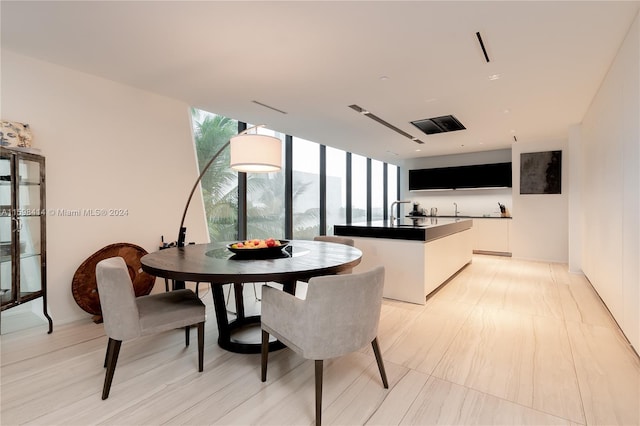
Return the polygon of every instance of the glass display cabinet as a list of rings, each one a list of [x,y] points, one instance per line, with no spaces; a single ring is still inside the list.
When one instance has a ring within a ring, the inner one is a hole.
[[[49,324],[48,334],[53,330],[52,320],[47,311],[46,274],[46,216],[45,193],[45,157],[24,150],[5,147],[0,147],[0,290],[1,312],[38,298],[42,297],[43,313]]]

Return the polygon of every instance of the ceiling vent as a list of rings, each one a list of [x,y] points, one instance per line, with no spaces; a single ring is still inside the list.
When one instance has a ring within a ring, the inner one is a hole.
[[[274,111],[278,112],[282,114],[286,114],[288,113],[284,111],[274,107],[258,101],[256,100],[252,100],[252,102],[256,104]]]
[[[452,115],[443,116],[425,119],[413,121],[410,123],[412,124],[425,133],[429,135],[433,134],[449,132],[467,129]]]
[[[424,142],[413,136],[396,127],[377,116],[373,114],[361,107],[355,104],[352,105],[348,107],[363,115],[371,119],[393,131],[405,137],[410,139],[418,144],[424,144]]]
[[[477,38],[482,51],[485,59],[488,64],[490,62],[490,58],[489,57],[486,49],[481,35],[480,32],[476,32],[476,36]]]

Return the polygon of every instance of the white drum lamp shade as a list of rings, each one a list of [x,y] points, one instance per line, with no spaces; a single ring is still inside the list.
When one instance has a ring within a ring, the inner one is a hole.
[[[231,147],[230,158],[230,167],[241,172],[262,173],[279,171],[281,167],[282,148],[281,140],[275,137],[265,135],[253,134],[246,134],[251,130],[256,129],[263,126],[259,125],[248,128],[238,135],[233,137],[219,149],[202,169],[200,174],[191,190],[184,209],[178,235],[177,246],[184,247],[186,236],[186,229],[184,226],[186,216],[190,203],[195,192],[205,173],[214,162],[229,145]]]
[[[230,154],[230,167],[238,171],[243,172],[260,173],[277,171],[281,169],[281,161],[282,153],[281,140],[275,137],[271,136],[255,134],[242,134],[230,138],[231,149]]]

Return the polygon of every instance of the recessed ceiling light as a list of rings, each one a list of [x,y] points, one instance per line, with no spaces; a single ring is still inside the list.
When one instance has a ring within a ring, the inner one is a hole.
[[[516,132],[515,129],[511,129],[510,131],[511,133],[515,133]]]
[[[510,109],[504,109],[503,112],[504,114],[508,114],[510,113]]]
[[[387,76],[382,76],[379,78],[381,81],[385,81],[391,79]]]
[[[501,74],[491,74],[493,75],[489,75],[488,79],[491,81],[493,81],[497,80],[501,78]]]
[[[421,149],[417,149],[414,151],[419,152],[421,151]]]
[[[386,152],[395,156],[398,156],[399,154],[389,150],[386,151]]]

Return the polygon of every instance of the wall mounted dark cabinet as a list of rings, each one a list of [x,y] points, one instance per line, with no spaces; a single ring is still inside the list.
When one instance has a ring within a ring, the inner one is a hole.
[[[440,168],[409,170],[409,191],[426,190],[468,189],[475,188],[497,188],[512,187],[512,162],[500,163]]]

